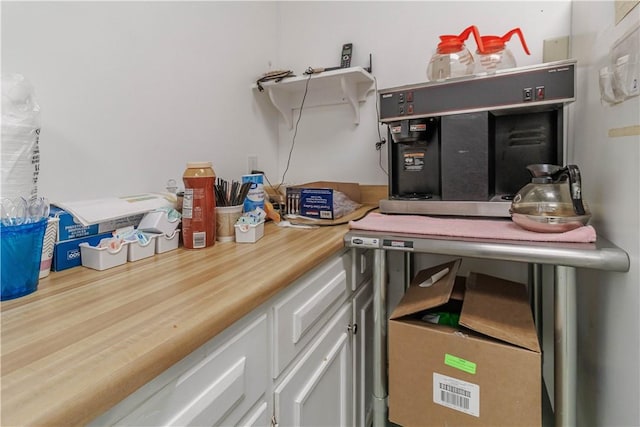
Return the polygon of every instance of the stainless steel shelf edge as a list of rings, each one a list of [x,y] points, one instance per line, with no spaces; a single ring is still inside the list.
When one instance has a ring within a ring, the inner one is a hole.
[[[483,217],[500,217],[509,218],[510,214],[509,210],[511,206],[511,201],[452,201],[430,200],[413,200],[391,199],[382,199],[380,202],[380,212],[385,213],[416,214],[425,215],[457,215]]]
[[[409,234],[377,232],[358,230],[350,230],[345,236],[344,240],[346,247],[359,247],[461,256],[488,259],[544,264],[622,272],[629,271],[630,261],[627,253],[604,238],[598,237],[596,243],[565,243],[472,239],[457,239],[438,236],[429,236]]]

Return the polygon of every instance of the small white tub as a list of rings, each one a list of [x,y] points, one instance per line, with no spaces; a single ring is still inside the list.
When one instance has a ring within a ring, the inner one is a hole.
[[[259,222],[261,223],[255,224],[234,224],[235,232],[236,242],[241,243],[253,243],[257,241],[264,236],[264,221]]]
[[[177,249],[179,244],[179,238],[180,230],[175,230],[172,234],[168,235],[160,235],[156,236],[155,241],[155,253],[159,254],[162,253]]]
[[[116,250],[106,247],[90,246],[87,242],[79,244],[81,252],[81,261],[83,266],[97,270],[104,270],[125,264],[127,262],[128,250],[128,243],[124,243]]]
[[[132,241],[127,244],[128,248],[128,252],[127,261],[134,262],[146,258],[153,256],[155,253],[155,241],[157,237],[160,237],[160,235],[147,234],[148,240],[145,244],[142,244],[138,241]]]

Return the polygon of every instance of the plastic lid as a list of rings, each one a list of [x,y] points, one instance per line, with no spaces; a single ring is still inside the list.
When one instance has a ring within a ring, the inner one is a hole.
[[[457,52],[463,49],[464,45],[463,41],[457,38],[453,38],[446,40],[444,40],[438,44],[437,49],[438,54],[448,54]]]
[[[212,162],[187,162],[187,168],[192,169],[197,169],[212,168]]]
[[[482,39],[479,34],[477,27],[473,25],[468,27],[459,35],[443,35],[439,36],[441,41],[437,47],[437,52],[441,54],[447,54],[457,52],[463,49],[465,42],[472,32],[480,51],[484,49],[482,45]]]
[[[509,41],[514,34],[518,36],[520,40],[524,50],[527,55],[530,55],[530,52],[520,28],[514,28],[504,35],[502,37],[493,35],[483,36],[480,37],[481,43],[478,44],[478,52],[482,54],[490,53],[494,53],[501,50],[505,48],[506,41]]]

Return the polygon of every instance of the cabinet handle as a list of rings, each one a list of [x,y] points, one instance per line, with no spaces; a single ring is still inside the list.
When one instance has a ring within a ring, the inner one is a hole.
[[[349,324],[346,329],[354,335],[358,334],[357,333],[358,326],[355,322],[354,324]]]

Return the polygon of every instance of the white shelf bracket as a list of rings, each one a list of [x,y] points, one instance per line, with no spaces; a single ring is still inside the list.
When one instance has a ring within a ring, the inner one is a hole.
[[[357,97],[356,88],[356,84],[354,83],[349,84],[345,75],[340,78],[340,83],[345,99],[349,104],[351,106],[354,119],[354,124],[358,125],[360,121],[359,105],[359,101]]]
[[[277,90],[275,86],[271,86],[266,88],[270,99],[275,108],[279,111],[290,130],[293,126],[293,110],[290,103],[289,99],[289,95],[285,91]]]

